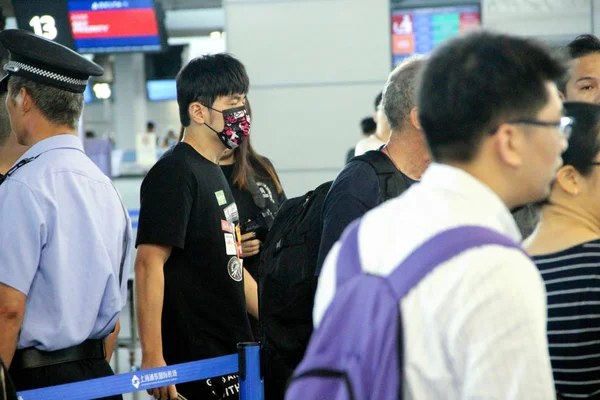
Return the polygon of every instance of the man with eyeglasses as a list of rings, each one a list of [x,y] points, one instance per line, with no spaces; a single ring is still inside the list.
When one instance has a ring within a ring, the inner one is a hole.
[[[509,210],[547,197],[566,148],[570,121],[563,118],[563,106],[555,83],[566,71],[565,66],[554,58],[548,49],[530,40],[480,31],[448,42],[433,52],[423,73],[419,90],[418,107],[419,120],[434,160],[419,182],[401,196],[370,212],[347,230],[326,259],[320,278],[315,301],[314,318],[317,327],[335,311],[325,313],[336,292],[336,271],[341,270],[348,248],[358,249],[362,271],[373,275],[388,276],[419,247],[436,235],[454,228],[468,226],[485,227],[515,247],[483,245],[463,251],[426,274],[400,301],[403,353],[403,399],[437,398],[452,399],[554,399],[555,395],[546,337],[546,300],[543,282],[535,266],[518,245],[522,238]],[[402,273],[410,280],[421,266],[412,263]]]
[[[569,101],[579,101],[591,103],[600,104],[600,39],[593,35],[589,34],[584,34],[577,37],[568,44],[564,49],[564,56],[570,60],[568,74],[557,82],[557,86],[564,100]],[[534,231],[539,221],[539,206],[532,204],[515,210],[513,215],[524,238],[528,238]]]

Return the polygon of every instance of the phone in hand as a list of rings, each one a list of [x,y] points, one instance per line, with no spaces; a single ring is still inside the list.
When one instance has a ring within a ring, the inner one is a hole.
[[[263,242],[267,235],[268,231],[267,227],[257,222],[257,221],[250,220],[240,225],[240,234],[244,235],[250,232],[255,232],[255,238]]]

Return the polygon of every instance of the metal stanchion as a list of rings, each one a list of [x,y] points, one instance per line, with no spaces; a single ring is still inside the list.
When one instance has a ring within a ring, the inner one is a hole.
[[[264,400],[264,392],[260,366],[260,344],[253,342],[245,342],[237,344],[238,352],[239,373],[240,395],[240,400]]]

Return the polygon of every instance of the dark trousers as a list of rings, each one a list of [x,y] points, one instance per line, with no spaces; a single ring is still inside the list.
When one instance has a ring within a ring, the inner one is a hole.
[[[110,366],[104,359],[90,359],[37,368],[16,370],[12,369],[9,372],[16,387],[17,391],[22,391],[69,383],[114,375]],[[122,395],[102,398],[106,400],[122,400]]]

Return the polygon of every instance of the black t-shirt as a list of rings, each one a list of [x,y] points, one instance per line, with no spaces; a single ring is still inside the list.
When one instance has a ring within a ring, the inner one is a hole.
[[[238,223],[238,213],[228,184],[219,166],[207,160],[186,143],[178,143],[172,151],[159,160],[144,179],[141,189],[141,205],[136,246],[142,244],[153,244],[173,246],[172,252],[164,267],[165,285],[162,324],[163,354],[168,364],[192,361],[236,353],[236,343],[251,340],[252,336],[247,318],[242,269],[236,252],[234,224]]]
[[[233,183],[233,172],[235,164],[230,165],[223,165],[221,168],[230,186],[234,199],[239,211],[240,223],[244,223],[249,220],[256,221],[260,219],[259,216],[263,210],[255,203],[252,193],[248,190],[241,189]],[[270,176],[260,164],[252,164],[255,174],[255,180],[257,187],[265,201],[265,207],[273,211],[273,216],[286,198],[284,193],[278,193],[276,186]],[[249,273],[256,279],[258,279],[258,266],[260,255],[244,258],[244,266]]]

